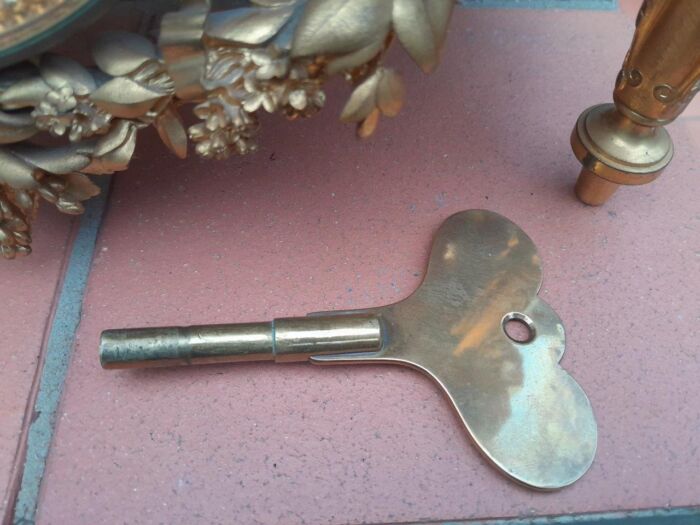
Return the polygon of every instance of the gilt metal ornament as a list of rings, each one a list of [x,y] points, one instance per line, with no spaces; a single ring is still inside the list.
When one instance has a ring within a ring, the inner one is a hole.
[[[571,146],[582,167],[576,186],[576,194],[582,202],[593,206],[603,205],[615,192],[619,186],[648,184],[656,179],[670,163],[674,154],[673,140],[665,127],[682,114],[700,89],[700,3],[696,0],[646,0],[639,9],[634,37],[617,78],[613,95],[614,104],[599,104],[586,109],[580,116],[571,134]]]
[[[381,115],[393,117],[401,110],[405,90],[400,75],[382,65],[384,54],[395,37],[425,73],[436,67],[454,0],[253,0],[252,6],[216,11],[206,1],[187,2],[182,9],[163,15],[157,45],[141,35],[121,32],[103,33],[92,50],[95,66],[87,67],[70,58],[49,53],[0,73],[0,181],[0,252],[8,260],[31,252],[31,223],[43,199],[69,215],[83,212],[83,201],[100,192],[89,176],[125,171],[134,151],[138,129],[153,125],[168,148],[181,159],[186,157],[190,140],[199,156],[219,159],[255,151],[259,112],[280,113],[291,119],[312,116],[325,105],[324,83],[332,75],[341,74],[355,87],[340,117],[343,122],[355,123],[360,138],[374,133]],[[185,129],[178,111],[186,103],[192,103],[199,121]],[[63,140],[60,145],[38,145],[33,141],[43,133]]]

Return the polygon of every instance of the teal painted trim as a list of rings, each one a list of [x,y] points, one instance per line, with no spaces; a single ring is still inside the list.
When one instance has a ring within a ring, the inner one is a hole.
[[[624,511],[587,514],[579,514],[543,517],[466,521],[455,521],[441,522],[440,525],[700,525],[700,507],[666,508],[632,511]]]
[[[616,10],[618,7],[618,0],[458,0],[461,6],[469,8],[495,8],[534,9],[565,9],[588,10]]]
[[[65,38],[67,31],[73,26],[78,23],[84,18],[88,21],[92,21],[91,17],[104,12],[113,0],[91,0],[73,13],[41,33],[12,47],[5,49],[0,52],[0,61],[3,67],[27,58],[33,54],[37,54],[51,45],[59,43],[62,37]]]
[[[88,201],[72,246],[68,263],[47,342],[45,357],[32,419],[28,432],[26,457],[19,492],[15,506],[13,523],[17,525],[34,523],[40,487],[44,472],[56,421],[56,416],[72,352],[76,331],[80,321],[83,298],[92,262],[95,245],[109,190],[109,176],[96,178],[101,190],[100,195]]]

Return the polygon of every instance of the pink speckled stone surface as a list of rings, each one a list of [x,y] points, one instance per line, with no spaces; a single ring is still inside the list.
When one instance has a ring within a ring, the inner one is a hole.
[[[457,10],[442,65],[433,76],[424,76],[398,51],[391,60],[406,74],[409,98],[402,116],[382,122],[377,137],[361,143],[336,118],[348,90],[332,89],[328,107],[312,121],[290,123],[266,117],[257,155],[220,162],[175,159],[157,144],[157,138],[144,134],[132,168],[117,178],[99,242],[39,505],[39,524],[183,523],[333,524],[497,517],[700,504],[700,389],[697,347],[700,279],[697,188],[700,121],[690,116],[670,126],[678,152],[668,172],[652,185],[620,191],[605,208],[587,208],[576,201],[571,190],[579,167],[569,150],[569,134],[579,112],[590,104],[610,100],[612,85],[632,34],[633,17],[630,13]],[[417,372],[391,367],[330,367],[261,364],[118,372],[100,370],[97,357],[99,331],[113,327],[246,321],[338,308],[357,308],[392,302],[406,296],[419,283],[435,228],[451,213],[468,208],[490,208],[516,221],[538,244],[546,271],[542,296],[564,320],[569,338],[563,364],[587,390],[599,422],[599,451],[591,471],[571,488],[551,494],[535,493],[509,482],[481,459],[436,387]]]
[[[0,259],[0,332],[1,336],[0,351],[0,521],[14,496],[13,491],[16,486],[19,465],[16,460],[22,456],[21,438],[26,424],[25,415],[29,399],[32,395],[37,366],[40,360],[47,323],[51,314],[56,290],[62,274],[62,268],[68,242],[71,219],[60,214],[45,203],[34,226],[34,252],[30,257],[17,259],[11,262]]]

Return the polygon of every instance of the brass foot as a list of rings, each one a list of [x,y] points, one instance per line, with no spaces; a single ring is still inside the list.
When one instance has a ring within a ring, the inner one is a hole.
[[[621,185],[637,185],[649,183],[659,176],[673,156],[673,146],[670,136],[664,128],[639,124],[618,110],[614,104],[602,104],[589,108],[581,114],[571,137],[571,144],[574,154],[583,166],[576,187],[576,194],[583,203],[596,206],[602,205],[615,191]]]
[[[591,206],[599,206],[605,203],[619,187],[619,184],[608,181],[586,169],[582,168],[575,187],[575,192],[580,201]]]
[[[602,205],[620,185],[637,185],[649,183],[659,176],[673,156],[673,144],[664,126],[679,116],[693,97],[700,89],[700,48],[697,44],[697,36],[700,32],[700,3],[696,0],[652,1],[647,0],[640,9],[633,41],[617,80],[614,92],[614,104],[601,104],[587,109],[580,116],[571,136],[572,149],[583,167],[576,185],[576,194],[580,200],[589,205]]]

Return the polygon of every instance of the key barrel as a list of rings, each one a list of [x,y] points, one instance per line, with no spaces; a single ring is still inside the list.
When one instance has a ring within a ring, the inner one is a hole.
[[[290,362],[307,360],[313,355],[380,351],[382,343],[381,325],[378,317],[370,315],[332,315],[322,316],[281,318],[270,322],[210,325],[183,327],[161,327],[107,330],[102,333],[100,344],[100,360],[102,367],[108,369],[177,366],[216,363],[262,361]]]

